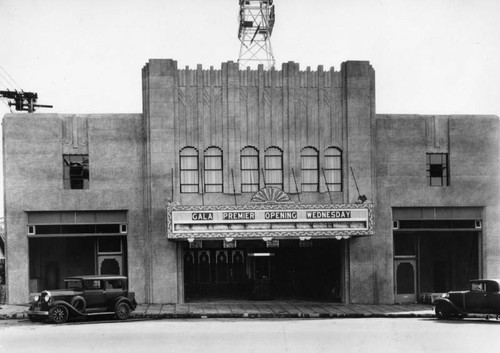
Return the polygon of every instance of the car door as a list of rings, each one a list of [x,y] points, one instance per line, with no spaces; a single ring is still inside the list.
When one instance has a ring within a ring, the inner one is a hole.
[[[482,282],[474,282],[470,284],[472,289],[464,294],[465,308],[468,312],[482,313],[487,311],[488,292],[486,290],[486,284]]]
[[[105,298],[106,306],[109,308],[107,309],[113,311],[114,309],[114,305],[116,301],[117,298],[124,295],[123,283],[121,279],[110,279],[104,281],[105,285]]]
[[[94,279],[84,280],[84,295],[87,305],[87,311],[97,311],[104,307],[105,307],[105,297],[103,289],[103,281]]]
[[[492,282],[489,282],[486,288],[487,294],[487,299],[486,303],[487,309],[486,309],[488,313],[500,314],[500,288],[499,283],[495,281],[490,281]]]

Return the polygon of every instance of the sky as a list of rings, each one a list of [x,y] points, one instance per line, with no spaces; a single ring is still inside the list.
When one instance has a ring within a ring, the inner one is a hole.
[[[150,58],[168,58],[177,60],[179,67],[202,65],[206,68],[220,68],[222,62],[238,60],[240,45],[237,37],[239,5],[238,0],[27,0],[0,0],[0,90],[15,89],[38,93],[38,103],[54,105],[54,109],[38,109],[39,113],[142,113],[141,69]],[[382,114],[492,114],[500,116],[500,0],[274,0],[276,19],[271,41],[278,69],[283,62],[294,61],[304,70],[309,66],[315,71],[318,65],[339,70],[341,63],[348,60],[366,60],[371,62],[376,74],[376,113]],[[0,117],[10,111],[5,102],[0,102]]]

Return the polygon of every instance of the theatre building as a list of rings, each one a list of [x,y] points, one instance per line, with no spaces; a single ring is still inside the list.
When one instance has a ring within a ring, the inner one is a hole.
[[[143,114],[7,114],[3,119],[3,148],[6,239],[6,283],[9,303],[23,303],[42,289],[62,286],[63,277],[81,274],[122,274],[129,277],[129,285],[140,303],[172,303],[231,300],[298,300],[352,303],[394,303],[422,301],[436,293],[467,288],[467,280],[480,277],[500,277],[499,120],[497,116],[423,115],[377,115],[375,108],[375,71],[367,61],[347,61],[338,69],[302,69],[291,61],[274,70],[240,68],[233,62],[222,63],[221,68],[178,68],[176,60],[150,59],[143,69]]]

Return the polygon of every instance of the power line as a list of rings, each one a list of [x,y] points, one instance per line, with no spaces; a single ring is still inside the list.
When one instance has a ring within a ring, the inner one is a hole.
[[[2,77],[5,81],[0,80],[0,82],[2,85],[3,86],[8,90],[14,90],[16,89],[11,86],[13,85],[8,84],[8,81],[2,73],[0,71],[0,77]],[[7,82],[7,84],[4,83]]]
[[[22,90],[21,86],[17,83],[7,71],[0,65],[0,70],[1,68],[14,84],[13,87],[17,86],[18,87],[14,89],[17,90],[22,91]],[[2,75],[2,77],[3,77],[5,78],[6,77]],[[0,74],[1,76],[1,72]]]

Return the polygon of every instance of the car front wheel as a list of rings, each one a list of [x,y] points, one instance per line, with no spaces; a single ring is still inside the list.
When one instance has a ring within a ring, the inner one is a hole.
[[[119,303],[116,307],[115,313],[115,317],[119,320],[127,320],[130,314],[130,308],[128,304],[121,302],[123,303]]]
[[[52,323],[61,324],[66,322],[69,316],[69,314],[67,308],[61,305],[57,305],[49,310],[49,319]]]

